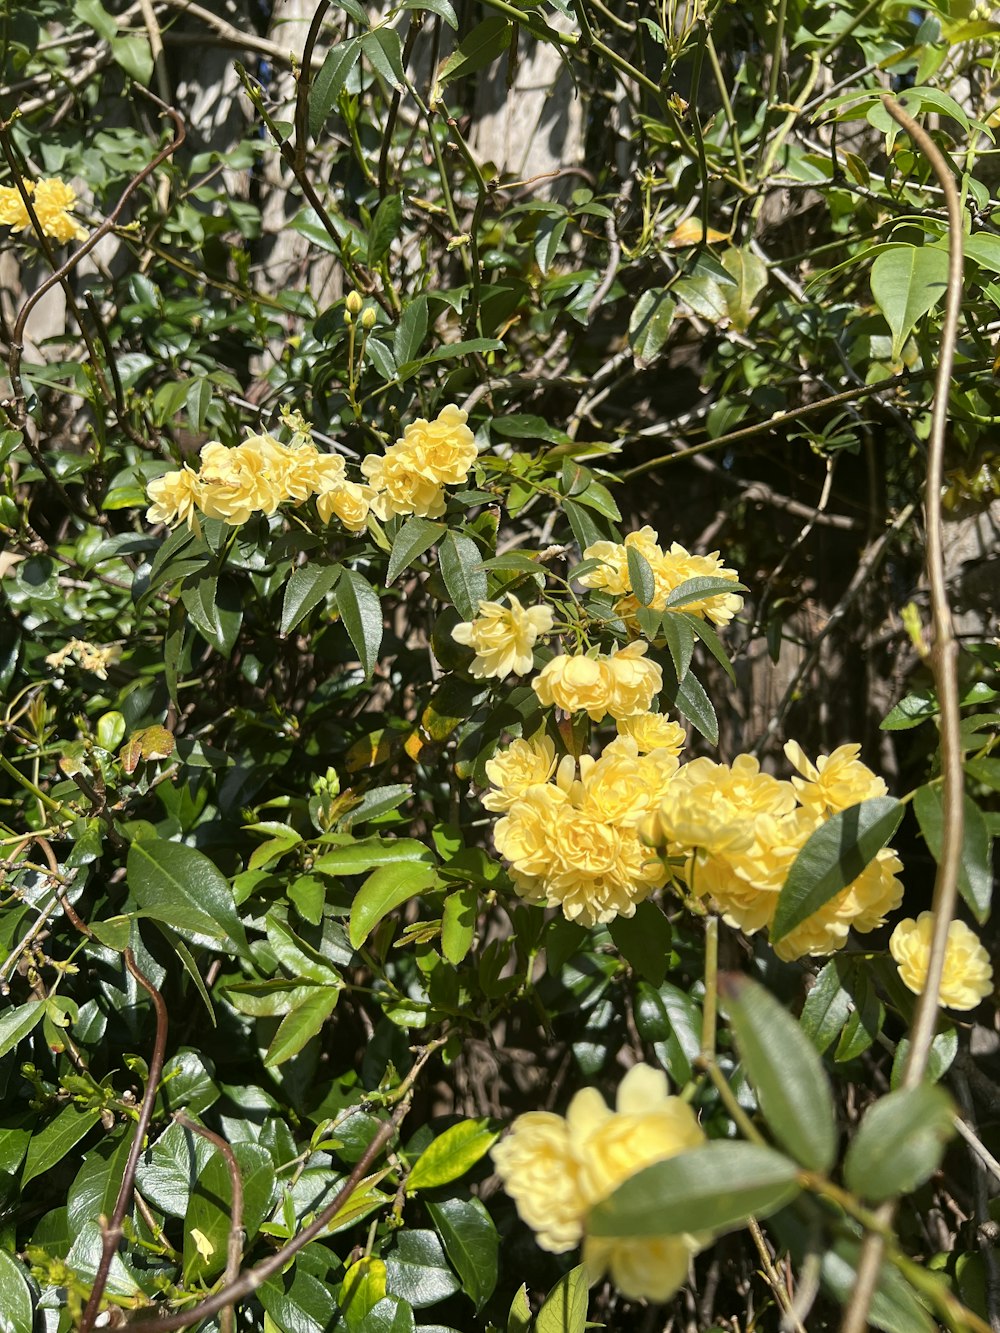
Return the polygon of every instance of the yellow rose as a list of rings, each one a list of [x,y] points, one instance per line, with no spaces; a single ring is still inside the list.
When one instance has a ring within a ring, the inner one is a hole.
[[[645,825],[646,836],[655,846],[669,845],[674,854],[699,848],[710,853],[734,853],[748,850],[754,842],[754,819],[760,814],[785,815],[795,807],[795,796],[792,786],[761,772],[756,758],[746,754],[737,756],[731,767],[703,758],[698,758],[681,767],[667,789],[665,798],[657,815]]]
[[[403,437],[395,447],[405,449],[412,458],[414,468],[430,480],[441,486],[463,484],[477,456],[477,450],[472,432],[466,424],[468,414],[454,405],[447,405],[432,423],[420,418],[405,428]]]
[[[273,513],[284,498],[280,469],[275,466],[270,449],[262,437],[252,437],[241,445],[229,449],[217,442],[210,442],[201,449],[201,466],[199,474],[202,485],[199,505],[206,516],[236,527],[246,523],[254,512]]]
[[[959,1010],[972,1010],[993,991],[992,967],[987,953],[974,932],[961,920],[953,920],[949,925],[942,978],[938,1001],[939,1006]],[[898,923],[891,936],[889,947],[898,969],[901,980],[914,994],[922,994],[926,984],[934,920],[932,912],[922,912],[917,919],[907,918]]]
[[[579,581],[583,586],[605,590],[615,597],[631,593],[632,589],[628,566],[628,551],[630,547],[642,554],[651,566],[663,556],[656,532],[648,525],[626,536],[623,545],[602,540],[589,546],[582,552],[585,560],[596,559],[602,561],[602,566],[582,576]]]
[[[607,715],[614,688],[614,680],[607,658],[564,654],[554,658],[544,666],[532,683],[540,702],[547,706],[556,706],[568,713],[587,712],[593,721],[599,722]]]
[[[552,868],[552,840],[554,828],[571,807],[565,795],[552,783],[531,786],[523,791],[519,800],[511,806],[505,818],[500,819],[494,828],[494,842],[499,853],[522,875],[543,879]]]
[[[371,487],[344,480],[339,483],[322,490],[317,494],[317,510],[322,521],[328,524],[335,515],[348,531],[359,533],[365,530],[371,505],[375,494]]]
[[[635,740],[641,753],[663,749],[674,755],[678,755],[686,743],[687,737],[684,727],[663,714],[643,712],[617,720],[617,729],[619,736],[629,737]]]
[[[810,762],[797,742],[791,741],[784,746],[784,752],[789,761],[801,776],[792,778],[799,802],[825,816],[840,812],[864,800],[887,795],[887,785],[858,759],[860,744],[848,744],[838,747],[831,755],[820,755],[815,765]]]
[[[642,818],[659,807],[669,782],[679,766],[676,758],[664,750],[642,757],[636,742],[628,737],[619,737],[607,745],[596,763],[587,765],[582,780],[581,806],[614,826],[635,828]]]
[[[642,641],[635,641],[619,651],[612,653],[607,660],[612,676],[612,687],[607,709],[613,718],[620,719],[642,713],[648,713],[653,699],[662,688],[662,669],[654,662],[646,660],[647,644]]]
[[[197,474],[189,467],[185,466],[182,470],[168,472],[148,483],[147,494],[152,503],[146,512],[146,520],[150,523],[161,523],[171,526],[185,521],[191,530],[197,532],[199,528],[197,509],[200,503],[201,483]]]
[[[361,461],[361,470],[377,493],[371,505],[373,512],[384,522],[396,514],[433,518],[440,517],[446,510],[446,500],[443,485],[418,471],[412,453],[399,445],[388,448],[384,456],[369,455]]]
[[[32,202],[40,225],[45,234],[62,243],[72,240],[84,240],[88,231],[68,214],[75,204],[77,197],[74,189],[58,178],[49,178],[38,181],[33,193]]]
[[[548,606],[537,606],[525,609],[514,594],[507,594],[507,606],[491,601],[480,601],[477,616],[473,621],[460,623],[451,632],[457,643],[474,648],[476,656],[469,670],[476,679],[503,678],[510,674],[524,675],[531,671],[533,664],[533,649],[537,639],[551,631],[554,615]]]
[[[572,1149],[568,1125],[564,1117],[544,1112],[528,1112],[515,1120],[508,1135],[492,1148],[492,1159],[506,1191],[513,1198],[521,1219],[535,1231],[539,1247],[553,1253],[562,1253],[577,1245],[582,1237],[586,1203],[579,1185],[581,1166]]]
[[[24,230],[31,225],[27,209],[20,190],[16,187],[0,186],[0,225],[6,225],[17,231]],[[25,179],[24,184],[25,191],[30,197],[34,193],[35,183]]]
[[[540,735],[529,740],[517,739],[485,764],[485,772],[494,788],[482,798],[483,807],[492,811],[509,810],[531,786],[548,783],[555,769],[555,746],[549,738]]]
[[[667,1301],[685,1281],[692,1256],[706,1243],[704,1239],[687,1235],[654,1237],[630,1237],[621,1239],[587,1236],[584,1241],[582,1258],[587,1269],[589,1282],[596,1283],[607,1271],[614,1286],[625,1296],[633,1300],[643,1299],[659,1303]]]

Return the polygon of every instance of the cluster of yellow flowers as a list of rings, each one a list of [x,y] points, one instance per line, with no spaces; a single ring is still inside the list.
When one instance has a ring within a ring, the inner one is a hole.
[[[33,209],[43,232],[60,243],[86,239],[87,230],[69,215],[78,200],[74,189],[59,178],[46,178],[37,181],[25,180],[23,184],[26,192],[31,198]],[[32,224],[23,196],[17,187],[0,186],[0,225],[6,225],[16,231],[26,231]]]
[[[669,1095],[666,1077],[662,1072],[641,1064],[633,1067],[620,1083],[614,1112],[595,1088],[586,1088],[575,1094],[564,1117],[548,1112],[530,1112],[515,1119],[510,1132],[491,1152],[497,1170],[523,1221],[534,1230],[540,1248],[560,1254],[583,1242],[583,1259],[593,1283],[607,1271],[620,1291],[632,1299],[667,1300],[686,1279],[690,1258],[710,1240],[705,1236],[632,1237],[619,1241],[587,1235],[587,1217],[594,1205],[610,1196],[623,1182],[643,1168],[701,1146],[706,1138],[689,1104]]]
[[[451,634],[458,643],[473,648],[476,656],[469,670],[476,679],[493,678],[501,679],[512,673],[524,675],[531,671],[533,664],[533,648],[538,639],[552,631],[553,613],[549,607],[539,606],[524,609],[516,595],[506,594],[507,606],[495,601],[480,601],[476,619],[456,625]]]
[[[668,596],[684,582],[694,578],[708,577],[734,582],[739,582],[737,571],[724,567],[717,551],[705,556],[692,555],[675,541],[666,553],[658,543],[658,535],[652,527],[646,526],[625,536],[623,545],[602,540],[584,549],[584,558],[601,560],[602,566],[581,576],[580,582],[585,586],[605,591],[619,599],[615,605],[616,613],[631,624],[640,605],[633,590],[628,566],[628,550],[633,549],[645,558],[653,575],[654,594],[649,606],[653,611],[665,611]],[[719,593],[686,603],[679,609],[722,626],[727,625],[743,606],[743,599],[735,593]]]
[[[786,756],[800,775],[784,782],[760,771],[755,757],[738,755],[731,767],[700,757],[682,767],[668,788],[660,808],[642,827],[649,842],[684,862],[679,874],[696,897],[710,898],[729,923],[751,934],[770,924],[791,865],[809,836],[833,815],[857,803],[886,793],[886,784],[858,759],[860,745],[844,745],[812,764],[795,741],[785,745]],[[857,879],[776,944],[775,951],[783,959],[831,953],[844,945],[851,927],[864,933],[876,929],[901,902],[903,888],[896,876],[903,866],[892,849],[882,848]]]
[[[244,525],[255,512],[270,516],[286,500],[298,504],[315,495],[320,517],[328,523],[334,515],[352,532],[364,530],[373,494],[371,488],[346,480],[344,459],[337,454],[322,454],[306,435],[285,444],[268,434],[249,434],[242,444],[230,448],[213,441],[202,447],[198,471],[188,466],[150,481],[146,491],[153,502],[146,514],[148,522],[172,525],[183,521],[197,531],[199,513],[232,526]]]
[[[667,882],[668,871],[641,840],[638,828],[657,809],[678,766],[677,755],[686,738],[682,727],[659,714],[641,714],[618,722],[619,735],[605,747],[599,758],[564,756],[557,764],[554,743],[544,735],[514,742],[485,765],[492,787],[482,801],[488,810],[504,813],[494,829],[495,846],[510,865],[512,879],[519,894],[529,901],[559,905],[567,918],[588,925],[634,914],[636,904]]]
[[[601,722],[608,714],[617,721],[649,711],[653,699],[662,688],[662,671],[658,664],[646,659],[647,643],[636,641],[607,655],[560,655],[549,660],[532,684],[542,705],[559,707],[568,713],[586,712],[593,722]]]
[[[472,432],[466,424],[468,414],[454,405],[447,405],[433,422],[420,418],[406,427],[402,438],[387,448],[383,456],[370,455],[363,460],[361,468],[374,491],[372,510],[383,521],[394,515],[414,515],[427,518],[439,518],[446,509],[445,487],[464,483],[477,456],[477,449]]]
[[[938,998],[939,1006],[959,1010],[971,1010],[993,992],[993,971],[988,954],[976,935],[963,921],[953,920],[949,925],[942,978]],[[891,936],[889,948],[903,982],[914,994],[922,994],[926,985],[934,920],[932,912],[922,912],[917,919],[905,918],[897,924]]]
[[[299,504],[314,496],[320,518],[328,524],[335,516],[349,532],[364,531],[371,511],[383,520],[394,514],[413,514],[437,518],[445,509],[445,486],[464,482],[477,453],[472,434],[465,425],[466,413],[449,404],[433,423],[421,419],[406,428],[403,438],[387,449],[384,456],[365,457],[360,468],[372,484],[348,481],[342,456],[318,451],[307,425],[296,412],[283,414],[294,432],[289,443],[282,443],[267,433],[249,433],[242,444],[229,448],[215,441],[203,446],[199,470],[186,466],[151,481],[146,490],[152,503],[146,514],[148,522],[171,525],[184,522],[197,531],[200,514],[239,527],[256,512],[271,516],[284,501]]]
[[[97,645],[73,637],[60,649],[48,655],[44,659],[47,665],[57,670],[61,669],[69,659],[75,660],[81,668],[94,674],[102,681],[107,680],[108,667],[118,661],[122,655],[122,647],[115,645]]]

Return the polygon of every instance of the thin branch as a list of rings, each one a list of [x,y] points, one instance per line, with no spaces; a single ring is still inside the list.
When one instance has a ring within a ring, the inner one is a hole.
[[[151,997],[156,1013],[156,1035],[143,1098],[130,1151],[112,1216],[104,1230],[101,1258],[90,1295],[79,1325],[79,1333],[90,1333],[99,1310],[101,1299],[108,1280],[112,1260],[123,1233],[122,1223],[133,1196],[136,1171],[153,1111],[164,1062],[168,1027],[168,1014],[162,995],[140,969],[130,948],[125,948],[123,956],[127,969]]]
[[[228,1287],[238,1279],[243,1252],[243,1237],[244,1193],[241,1172],[232,1147],[223,1137],[187,1117],[184,1112],[175,1114],[175,1119],[186,1129],[203,1137],[217,1149],[224,1159],[229,1173],[232,1194],[226,1268],[223,1277],[224,1282]],[[222,1333],[233,1333],[235,1326],[234,1308],[230,1305],[221,1312],[220,1325]]]
[[[949,266],[945,310],[933,403],[925,493],[926,557],[933,627],[931,667],[940,707],[940,746],[943,783],[943,819],[942,842],[932,902],[933,929],[927,975],[911,1029],[910,1046],[901,1085],[909,1090],[920,1085],[925,1075],[936,1019],[949,927],[954,914],[964,835],[964,791],[957,675],[957,654],[946,590],[940,505],[949,392],[954,361],[963,286],[963,219],[952,170],[929,135],[890,97],[882,96],[885,109],[929,161],[945,195],[948,211]],[[869,1231],[862,1248],[852,1298],[845,1311],[840,1333],[865,1333],[885,1245],[881,1234]],[[891,1221],[895,1205],[889,1200],[879,1211]]]

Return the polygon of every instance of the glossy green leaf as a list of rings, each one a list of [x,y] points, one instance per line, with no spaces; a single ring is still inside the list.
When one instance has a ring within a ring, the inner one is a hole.
[[[7,1009],[0,1017],[0,1059],[12,1051],[30,1034],[45,1013],[45,1004],[41,1001],[35,1000]]]
[[[535,1333],[586,1333],[589,1297],[589,1276],[583,1264],[572,1269],[561,1278],[547,1295],[536,1317],[534,1328]]]
[[[323,64],[313,80],[309,101],[309,130],[314,139],[318,137],[331,111],[338,101],[341,92],[360,54],[360,40],[355,37],[331,47],[327,52]]]
[[[900,1194],[910,1193],[932,1175],[942,1160],[947,1142],[954,1134],[954,1108],[948,1095],[939,1085],[924,1084],[914,1088],[890,1092],[869,1107],[849,1148],[844,1163],[844,1179],[849,1189],[862,1198],[877,1203]]]
[[[676,309],[676,300],[666,288],[649,288],[641,294],[632,311],[629,321],[629,344],[638,367],[645,368],[656,360],[667,341]]]
[[[312,866],[312,871],[340,875],[351,875],[364,873],[378,866],[417,861],[430,862],[434,860],[433,853],[426,844],[412,838],[392,838],[372,837],[352,841],[324,853],[315,859]]]
[[[728,595],[747,591],[746,586],[738,582],[721,578],[705,576],[697,576],[689,579],[678,585],[666,598],[666,608],[679,609],[693,602],[697,602],[720,595]]]
[[[228,1242],[231,1224],[232,1186],[230,1171],[221,1153],[214,1151],[200,1174],[191,1196],[184,1221],[184,1252],[183,1269],[185,1283],[208,1278],[222,1272],[226,1264]],[[274,1166],[266,1149],[254,1142],[237,1142],[231,1146],[241,1178],[243,1190],[243,1228],[246,1245],[251,1242],[271,1208],[275,1193],[276,1183]]]
[[[365,578],[353,570],[345,569],[337,585],[336,598],[337,607],[356,651],[367,678],[370,678],[377,662],[383,634],[383,623],[381,603],[377,594]]]
[[[662,634],[671,657],[677,681],[682,682],[689,672],[694,649],[695,635],[689,624],[674,612],[659,615],[658,633]]]
[[[656,904],[648,900],[638,904],[633,917],[618,916],[611,921],[608,928],[615,946],[638,975],[658,986],[664,982],[669,963],[672,934],[670,923]]]
[[[499,1136],[499,1129],[487,1118],[465,1120],[449,1128],[431,1142],[414,1164],[406,1182],[407,1192],[444,1185],[463,1176],[483,1157]]]
[[[851,959],[837,955],[822,967],[806,999],[800,1018],[800,1026],[821,1055],[835,1038],[839,1036],[851,1012],[853,1001],[845,982],[853,967]]]
[[[461,963],[468,953],[475,935],[479,896],[478,891],[473,885],[454,890],[445,900],[442,917],[442,951],[446,959],[455,966]]]
[[[512,30],[510,22],[500,15],[490,15],[474,27],[452,54],[447,57],[438,69],[436,83],[442,86],[461,77],[465,77],[492,63],[510,44]]]
[[[877,797],[862,802],[832,816],[814,831],[796,856],[780,894],[770,932],[772,941],[777,942],[816,912],[845,887],[853,882],[892,836],[901,821],[904,811],[903,804],[890,797]]]
[[[378,206],[369,231],[367,263],[371,266],[377,265],[388,253],[392,243],[400,233],[403,216],[403,202],[401,194],[392,194],[385,197]]]
[[[797,1164],[768,1147],[732,1140],[718,1140],[645,1168],[626,1180],[611,1196],[595,1205],[588,1217],[588,1234],[603,1237],[653,1236],[727,1230],[743,1224],[749,1216],[764,1217],[788,1203],[799,1192]]]
[[[492,1294],[497,1282],[498,1270],[499,1238],[490,1215],[478,1199],[453,1198],[441,1201],[425,1200],[425,1205],[441,1238],[448,1257],[462,1281],[463,1289],[480,1311]]]
[[[361,946],[375,927],[387,914],[407,900],[428,890],[437,883],[437,871],[433,866],[415,862],[406,862],[379,867],[370,875],[356,895],[351,907],[349,933],[351,945],[356,949]]]
[[[476,616],[481,601],[486,600],[488,589],[486,572],[482,569],[482,555],[476,543],[468,537],[449,531],[439,546],[438,551],[441,573],[449,595],[464,620],[469,621]]]
[[[390,584],[420,556],[441,540],[447,530],[446,525],[410,515],[405,521],[397,534],[393,544],[386,576],[386,583]]]
[[[276,1068],[299,1053],[312,1038],[317,1035],[336,1006],[340,993],[339,987],[327,985],[311,987],[282,1019],[264,1058],[264,1065],[269,1068]]]
[[[989,920],[993,884],[992,839],[977,804],[966,794],[963,801],[964,833],[958,881],[959,892],[977,921],[982,924]],[[935,860],[939,860],[943,838],[943,790],[938,782],[919,787],[914,796],[914,811],[928,847]]]
[[[335,585],[342,571],[340,564],[329,564],[318,561],[312,561],[293,570],[285,586],[280,625],[281,634],[286,635],[306,618],[309,612],[322,602]]]
[[[939,1327],[905,1279],[889,1263],[883,1263],[868,1318],[869,1326],[887,1333],[938,1333]],[[849,1238],[839,1238],[825,1250],[822,1260],[821,1277],[824,1288],[843,1305],[848,1305],[855,1287],[860,1251],[859,1243]],[[942,1284],[948,1280],[942,1276]]]
[[[4,1250],[0,1250],[0,1333],[33,1333],[33,1302],[25,1271],[19,1262]]]
[[[426,335],[428,326],[427,297],[422,295],[407,303],[402,312],[394,335],[393,353],[396,364],[401,365],[413,361],[418,357]],[[403,524],[403,530],[414,524],[425,526],[430,524],[430,520],[412,517]],[[391,582],[396,575],[390,574],[387,578],[387,582]],[[445,525],[436,525],[443,533]],[[395,558],[395,544],[393,554]]]
[[[655,584],[652,570],[646,558],[636,546],[628,546],[626,550],[629,579],[633,593],[641,606],[648,607],[652,601],[655,594]]]
[[[21,1177],[22,1189],[34,1179],[50,1170],[63,1160],[100,1119],[100,1111],[96,1109],[83,1109],[71,1103],[57,1113],[55,1117],[36,1133],[29,1144]]]
[[[837,1142],[834,1106],[829,1083],[817,1050],[792,1015],[762,986],[735,973],[722,974],[719,985],[744,1070],[758,1097],[759,1105],[771,1132],[784,1148],[803,1165],[817,1172],[827,1172],[835,1159]]]
[[[361,47],[372,68],[393,87],[401,90],[405,83],[405,76],[402,65],[400,36],[393,28],[382,26],[373,29],[361,36]]]
[[[901,245],[878,255],[873,264],[871,274],[872,295],[892,331],[892,360],[898,360],[905,342],[917,324],[944,296],[947,279],[948,259],[946,250],[929,246]]]
[[[532,1317],[531,1307],[528,1298],[526,1285],[522,1283],[513,1300],[508,1314],[506,1333],[529,1333]]]
[[[243,619],[243,600],[236,579],[200,574],[185,580],[181,590],[181,599],[191,621],[204,639],[224,657],[229,658],[239,634]]]
[[[141,1156],[137,1170],[137,1186],[145,1199],[161,1212],[171,1217],[184,1218],[191,1193],[198,1178],[214,1151],[208,1141],[177,1122],[172,1122]]]
[[[200,942],[207,941],[241,953],[246,952],[247,942],[236,908],[231,886],[211,860],[201,852],[184,844],[157,839],[132,842],[127,859],[128,885],[138,904],[145,914]]]
[[[460,1289],[460,1284],[448,1263],[439,1238],[433,1230],[408,1229],[398,1233],[396,1247],[385,1259],[387,1293],[402,1298],[415,1309],[426,1308],[446,1299]]]
[[[696,729],[714,745],[718,743],[719,730],[716,712],[704,688],[693,673],[689,670],[681,682],[672,682],[666,677],[664,681],[664,693],[671,706],[694,725]]]

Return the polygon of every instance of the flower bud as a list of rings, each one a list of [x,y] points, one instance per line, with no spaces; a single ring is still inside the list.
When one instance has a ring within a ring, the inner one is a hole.
[[[352,316],[356,316],[361,312],[363,305],[363,298],[356,290],[352,290],[346,297],[346,306],[348,311]]]
[[[363,312],[361,316],[361,324],[364,329],[370,331],[375,325],[377,318],[376,310],[372,307],[368,307]]]

